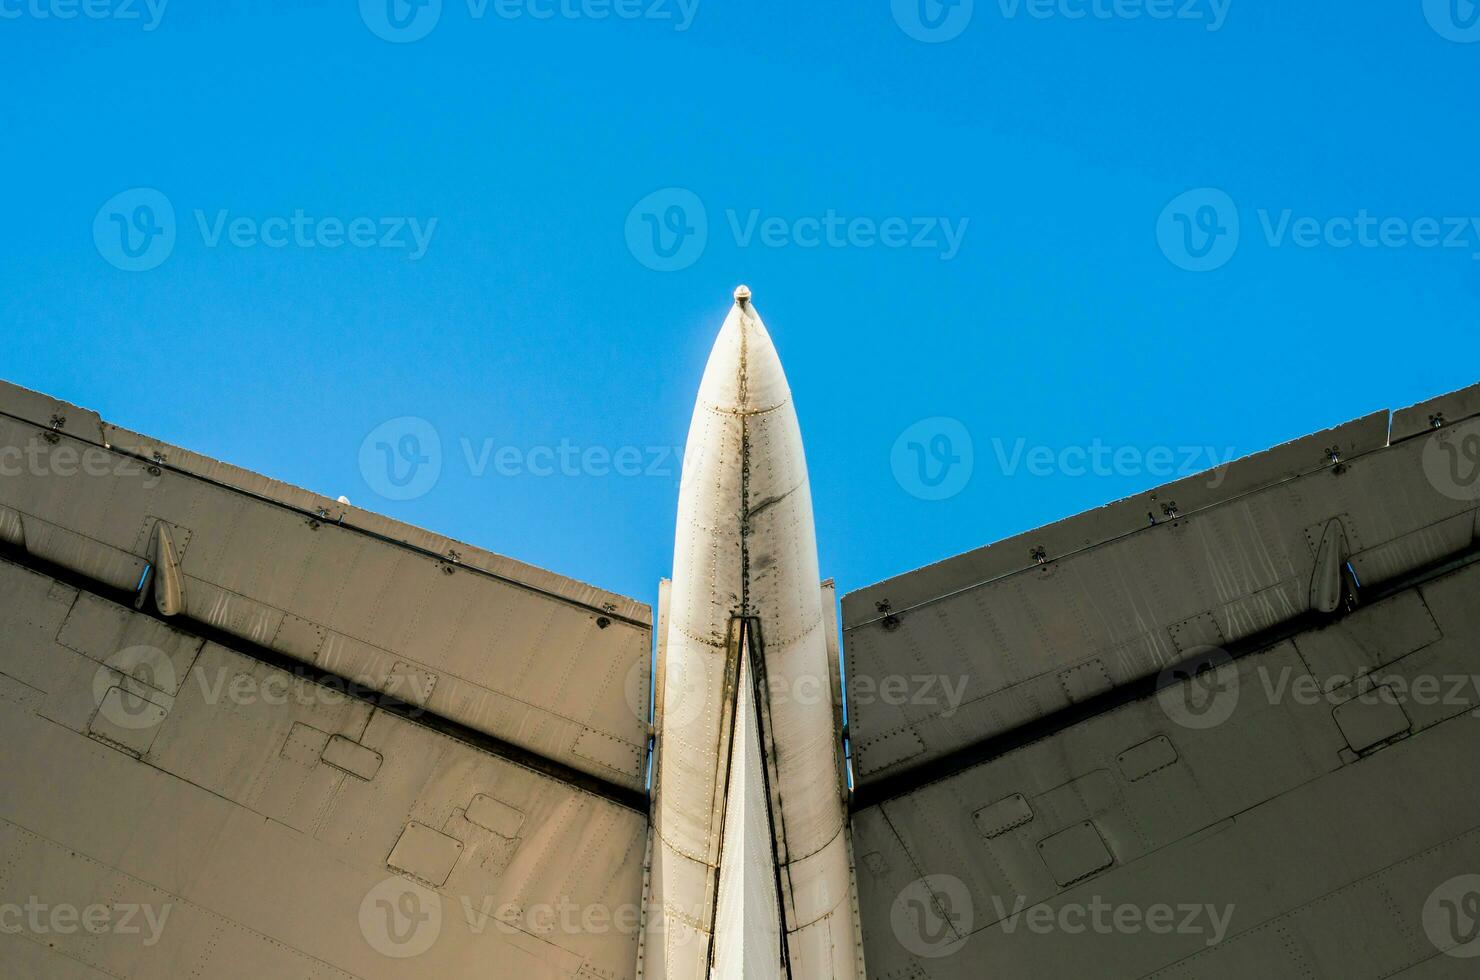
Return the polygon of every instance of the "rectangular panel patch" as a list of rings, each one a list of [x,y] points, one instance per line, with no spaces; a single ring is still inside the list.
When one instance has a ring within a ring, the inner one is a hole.
[[[908,729],[892,733],[857,747],[860,773],[874,773],[918,755],[926,751],[923,742],[913,730]]]
[[[1167,630],[1177,650],[1181,653],[1186,654],[1205,646],[1221,646],[1226,642],[1221,630],[1211,612],[1205,612],[1171,625]]]
[[[317,765],[325,748],[329,737],[327,733],[301,722],[295,722],[288,735],[280,752],[281,757],[307,767],[313,767]]]
[[[1179,757],[1174,746],[1166,736],[1159,736],[1128,749],[1116,758],[1123,776],[1130,781],[1135,781],[1176,763]]]
[[[464,847],[461,842],[430,827],[413,821],[408,823],[387,860],[388,867],[405,872],[436,887],[444,886]]]
[[[577,738],[572,749],[575,754],[600,764],[617,772],[631,774],[638,771],[643,752],[639,747],[601,733],[584,729]]]
[[[1031,822],[1034,814],[1025,797],[1019,793],[992,804],[977,811],[972,815],[980,834],[989,839],[1002,835],[1008,831]]]
[[[80,593],[56,637],[59,644],[90,659],[133,674],[132,668],[139,668],[136,679],[169,695],[175,695],[205,642],[148,617],[137,615],[127,608],[87,593]]]
[[[438,679],[438,675],[415,664],[405,661],[396,661],[385,682],[385,693],[412,705],[426,706],[430,700]]]
[[[1353,751],[1360,752],[1410,730],[1410,722],[1390,687],[1383,686],[1364,693],[1334,709],[1333,716]]]
[[[1093,822],[1085,821],[1039,842],[1038,848],[1047,868],[1061,887],[1066,887],[1111,866],[1115,862]]]
[[[466,810],[465,816],[468,821],[505,838],[516,838],[524,820],[524,814],[511,806],[484,794],[477,794]]]
[[[98,708],[89,725],[90,734],[140,757],[149,751],[162,723],[168,715],[168,708],[131,691],[115,686],[107,689]]]
[[[1059,680],[1065,694],[1070,703],[1079,703],[1112,688],[1112,681],[1102,661],[1096,658],[1062,671],[1059,676]]]
[[[270,646],[274,649],[311,663],[315,661],[326,637],[326,630],[320,625],[286,613]]]
[[[322,762],[365,780],[372,780],[382,764],[382,755],[341,735],[334,735],[329,741],[322,754]]]
[[[1441,639],[1442,633],[1418,590],[1409,590],[1370,606],[1361,607],[1343,620],[1320,630],[1307,631],[1296,638],[1296,646],[1313,673],[1323,681],[1334,677],[1351,678],[1391,663]]]

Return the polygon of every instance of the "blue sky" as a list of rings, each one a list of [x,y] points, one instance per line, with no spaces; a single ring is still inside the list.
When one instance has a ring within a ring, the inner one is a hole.
[[[680,448],[706,353],[738,282],[750,283],[788,369],[807,443],[824,573],[851,589],[1380,408],[1398,407],[1477,380],[1480,227],[1474,94],[1480,75],[1480,11],[1466,0],[1276,3],[1247,0],[978,0],[946,8],[931,0],[721,3],[716,0],[451,0],[411,9],[401,0],[261,0],[0,0],[0,70],[8,219],[0,272],[1,377],[96,409],[113,422],[650,602],[671,558]],[[376,475],[376,453],[428,458],[440,442],[438,478],[401,488]]]

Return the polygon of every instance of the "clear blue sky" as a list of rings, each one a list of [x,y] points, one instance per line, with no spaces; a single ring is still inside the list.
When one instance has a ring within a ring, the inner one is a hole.
[[[808,449],[824,571],[848,590],[1170,480],[1195,446],[1250,453],[1347,419],[1464,386],[1480,377],[1480,200],[1474,106],[1480,67],[1474,5],[1456,0],[1192,1],[1194,19],[1153,17],[1147,4],[978,0],[971,9],[907,0],[668,2],[573,0],[546,20],[547,0],[458,0],[388,11],[383,0],[171,0],[158,18],[144,0],[86,0],[0,0],[0,68],[7,218],[0,274],[1,377],[86,405],[131,428],[651,602],[670,567],[678,469],[648,448],[682,445],[703,361],[737,282],[750,283],[790,374]],[[440,479],[413,500],[390,500],[368,483],[360,449],[372,430],[402,415],[424,418],[442,443]],[[578,450],[635,447],[662,476],[528,473],[563,443]],[[962,432],[972,440],[970,477],[912,482],[911,465],[962,458]],[[963,234],[953,250],[934,223],[918,248],[878,240],[938,217]],[[324,245],[347,235],[320,220],[368,218],[375,247]],[[121,253],[123,238],[163,229],[162,198],[174,212],[174,237],[131,237],[143,259]],[[475,476],[463,446],[514,449]],[[1075,451],[1124,449],[1122,465],[1084,466]],[[430,235],[421,257],[408,229],[381,220],[413,216]]]

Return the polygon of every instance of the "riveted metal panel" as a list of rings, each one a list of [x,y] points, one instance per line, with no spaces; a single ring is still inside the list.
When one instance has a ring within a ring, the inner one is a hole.
[[[1480,414],[1480,385],[1473,385],[1466,388],[1439,396],[1393,412],[1390,437],[1393,443],[1434,431],[1439,428],[1459,422]]]
[[[1116,758],[1120,771],[1126,780],[1133,782],[1146,777],[1176,763],[1179,759],[1175,747],[1169,738],[1162,735],[1128,748]]]
[[[1066,886],[1090,876],[1114,864],[1114,860],[1093,822],[1084,821],[1037,843],[1038,850],[1049,870],[1060,885]]]
[[[380,754],[343,736],[335,735],[330,738],[322,753],[322,760],[327,764],[365,780],[373,779],[383,761]]]
[[[0,560],[0,675],[20,697],[0,697],[0,763],[7,785],[0,797],[0,865],[6,869],[7,889],[51,908],[127,905],[147,909],[160,929],[156,936],[140,912],[141,932],[0,933],[0,961],[7,976],[209,977],[309,976],[324,980],[486,976],[490,968],[533,980],[591,976],[619,980],[632,977],[647,821],[638,813],[222,646],[207,642],[180,679],[165,715],[105,738],[92,729],[111,691],[140,683],[93,658],[99,630],[70,630],[86,654],[58,642],[78,593],[33,571]],[[609,912],[599,928],[543,930],[507,911],[562,907]],[[465,820],[464,808],[481,796],[528,815],[515,841]],[[444,882],[436,888],[420,884],[386,865],[409,824],[425,829],[395,859]],[[122,637],[155,629],[157,621],[117,606],[98,619],[124,619]],[[383,760],[371,780],[358,778],[371,752]],[[447,870],[448,847],[462,855]]]
[[[860,788],[949,760],[990,739],[1081,704],[1096,694],[1155,676],[1180,659],[1254,637],[1310,612],[1322,534],[1335,526],[1351,566],[1328,552],[1319,603],[1329,613],[1356,581],[1368,589],[1471,548],[1479,495],[1453,492],[1425,461],[1422,439],[1387,446],[1385,414],[1379,413],[1230,465],[1216,492],[1195,493],[1188,480],[845,596],[845,650],[850,688],[850,729],[863,763],[871,749],[877,762],[858,766]],[[859,694],[901,665],[960,687],[958,697],[892,702]],[[1127,522],[1115,534],[1112,517],[1135,505],[1140,522]]]
[[[651,641],[650,613],[645,605],[428,532],[421,531],[117,427],[104,426],[105,439],[89,438],[74,426],[38,427],[36,417],[49,426],[53,402],[7,385],[0,389],[0,447],[35,447],[42,463],[0,484],[6,539],[29,553],[123,592],[137,589],[156,554],[157,527],[169,527],[174,562],[156,569],[154,599],[164,609],[247,641],[338,672],[552,760],[639,792],[643,788]],[[621,769],[575,750],[602,738],[623,743]]]
[[[41,429],[61,432],[94,445],[104,445],[103,423],[97,413],[0,380],[0,411],[17,419],[24,420]]]
[[[387,860],[389,866],[407,873],[434,886],[444,885],[462,853],[462,841],[414,821],[408,823]]]
[[[1473,651],[1480,640],[1480,567],[1471,563],[1322,627],[1311,627],[1228,664],[1237,682],[1219,687],[1210,713],[1190,714],[1178,686],[1104,711],[853,815],[867,955],[878,975],[958,980],[979,977],[983,962],[1005,975],[1187,978],[1469,976],[1452,951],[1469,938],[1454,915],[1480,880],[1465,877],[1480,858],[1480,777],[1470,762],[1480,746]],[[920,931],[900,909],[921,880],[957,897],[950,914],[971,929],[963,945],[923,946]],[[977,814],[1007,786],[1031,802],[1035,819],[993,836],[983,835]],[[1332,688],[1326,666],[1355,646],[1354,663],[1374,665],[1369,675]],[[1115,793],[1074,791],[1087,772],[1113,780]],[[1123,925],[1076,930],[1099,907]],[[1154,932],[1144,926],[1153,912],[1187,925]],[[1300,654],[1321,650],[1315,672]]]
[[[1002,800],[976,811],[973,815],[974,822],[983,836],[990,839],[1030,822],[1033,818],[1033,811],[1027,800],[1020,794],[1015,794]]]
[[[512,839],[517,837],[524,820],[524,814],[512,807],[486,794],[476,794],[467,810],[467,819],[472,822],[505,838]]]
[[[1333,710],[1333,716],[1352,750],[1361,752],[1390,739],[1409,732],[1410,722],[1390,687],[1380,686],[1356,696]]]

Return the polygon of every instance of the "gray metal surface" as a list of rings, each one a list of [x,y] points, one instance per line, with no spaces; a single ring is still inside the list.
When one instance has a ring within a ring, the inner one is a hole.
[[[1475,523],[1480,456],[1480,401],[1470,389],[1394,414],[1390,440],[1386,413],[1233,464],[1217,493],[1198,477],[852,594],[843,600],[852,734],[859,786],[853,819],[865,947],[871,975],[892,978],[1042,977],[1209,978],[1424,978],[1476,976],[1480,944],[1480,655]],[[965,684],[962,703],[908,696],[898,705],[859,694],[896,675]]]
[[[1356,613],[1339,625],[1300,634],[1224,668],[1237,676],[1227,718],[1205,729],[1182,723],[1175,709],[1180,690],[1127,705],[997,759],[854,815],[867,956],[878,977],[1007,977],[1348,978],[1474,976],[1475,962],[1444,951],[1471,941],[1474,882],[1463,879],[1480,871],[1480,777],[1472,763],[1480,751],[1480,692],[1475,685],[1480,624],[1474,601],[1480,568],[1468,567]],[[1336,650],[1373,664],[1387,693],[1368,697],[1315,664]],[[1434,618],[1422,637],[1389,628],[1421,608]],[[1165,934],[1149,931],[1146,917],[1164,908],[1176,913]],[[1298,694],[1303,678],[1330,683],[1329,693]],[[1444,889],[1452,888],[1455,920],[1446,919]],[[910,905],[927,890],[939,907]],[[1094,927],[1095,905],[1105,906],[1103,930]],[[1426,677],[1441,683],[1425,694]]]
[[[646,606],[107,425],[94,413],[4,384],[0,388],[0,773],[0,976],[51,978],[411,977],[630,978],[636,974],[648,825],[644,776],[651,626]]]
[[[133,590],[152,562],[156,575],[176,574],[179,615],[399,697],[587,774],[641,793],[644,783],[651,616],[647,606],[107,425],[92,413],[7,385],[0,385],[0,452],[20,462],[0,482],[0,528],[9,522],[26,553],[116,589]],[[161,529],[173,547],[160,552]]]
[[[1379,584],[1468,546],[1473,536],[1477,493],[1436,486],[1429,438],[1387,445],[1388,415],[1383,412],[850,594],[843,603],[855,773],[861,788],[1158,672],[1204,646],[1223,646],[1258,634],[1309,610],[1321,539],[1334,520],[1343,544],[1333,570],[1349,562],[1363,585]],[[950,697],[859,698],[890,678],[945,680],[962,687]]]
[[[632,977],[647,825],[646,815],[486,753],[419,724],[6,560],[0,563],[0,977],[55,978]]]

